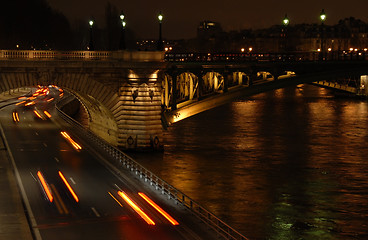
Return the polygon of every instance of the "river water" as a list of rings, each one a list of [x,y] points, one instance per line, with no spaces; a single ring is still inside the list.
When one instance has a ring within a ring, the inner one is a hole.
[[[164,153],[142,154],[130,154],[146,167],[205,207],[241,233],[250,239],[368,239],[368,101],[346,98],[336,98],[330,90],[308,85],[301,85],[260,94],[230,103],[176,123],[165,132],[165,149]]]

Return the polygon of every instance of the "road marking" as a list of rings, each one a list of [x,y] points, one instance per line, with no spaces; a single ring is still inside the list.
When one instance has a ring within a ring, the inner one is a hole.
[[[54,157],[55,161],[59,163],[61,161],[56,157]]]
[[[38,132],[34,132],[36,133],[34,134],[38,136],[39,135]]]
[[[30,173],[31,175],[36,182],[37,182],[37,180],[32,173],[31,171]]]
[[[72,179],[74,178],[70,177],[71,182],[75,185],[76,185],[76,182]]]
[[[94,207],[91,207],[92,210],[97,217],[100,217],[100,215]]]
[[[46,147],[47,147],[47,144],[45,143],[42,144]]]

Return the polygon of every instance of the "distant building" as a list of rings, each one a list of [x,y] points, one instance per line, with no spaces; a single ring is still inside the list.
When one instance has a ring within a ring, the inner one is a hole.
[[[174,50],[182,52],[238,52],[243,51],[247,52],[250,48],[254,52],[314,52],[321,51],[321,41],[323,41],[323,47],[325,52],[350,51],[367,51],[368,45],[368,24],[358,19],[351,17],[340,20],[336,25],[324,25],[322,28],[321,24],[305,24],[289,25],[286,27],[282,25],[275,25],[265,29],[260,29],[254,30],[250,29],[246,29],[239,31],[224,32],[220,24],[212,21],[202,21],[197,28],[197,37],[194,39],[177,42]]]

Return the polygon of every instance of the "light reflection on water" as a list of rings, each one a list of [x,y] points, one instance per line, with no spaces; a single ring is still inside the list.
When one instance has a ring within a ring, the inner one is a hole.
[[[165,134],[165,152],[154,154],[133,154],[142,164],[204,206],[250,239],[368,239],[368,102],[343,98],[334,98],[328,90],[306,85],[300,86],[277,90],[261,94],[211,110],[175,124]]]

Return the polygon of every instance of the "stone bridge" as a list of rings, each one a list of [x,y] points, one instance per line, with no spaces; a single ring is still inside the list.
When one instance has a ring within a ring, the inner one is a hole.
[[[65,89],[74,94],[82,103],[88,114],[88,122],[87,127],[110,143],[121,148],[136,150],[161,149],[163,142],[163,126],[173,123],[185,118],[244,96],[297,84],[322,80],[351,77],[358,77],[368,72],[368,65],[366,61],[333,61],[329,62],[307,61],[287,61],[265,62],[260,61],[242,62],[204,62],[200,63],[176,62],[165,62],[163,52],[95,52],[83,51],[67,52],[45,51],[19,51],[1,50],[0,55],[0,91],[3,92],[22,87],[28,87],[53,84]]]

